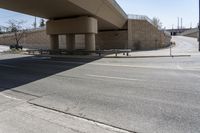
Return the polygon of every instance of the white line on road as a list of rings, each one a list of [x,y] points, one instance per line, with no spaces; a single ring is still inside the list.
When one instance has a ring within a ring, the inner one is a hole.
[[[185,68],[181,67],[180,65],[176,65],[169,67],[157,66],[159,65],[155,66],[157,65],[148,65],[150,66],[146,65],[133,65],[119,64],[113,64],[111,63],[107,64],[103,63],[105,64],[101,63],[87,63],[91,65],[104,66],[119,67],[137,68],[141,68],[150,69],[162,69],[167,70],[165,69],[170,70],[178,70],[193,71],[200,71],[200,69]]]
[[[180,66],[180,65],[176,65],[177,69],[181,70],[185,69]]]
[[[90,77],[101,78],[113,79],[122,80],[135,81],[145,81],[143,80],[130,78],[117,77],[105,76],[99,75],[95,75],[87,74],[86,76]]]
[[[137,65],[133,65],[119,64],[115,64],[111,63],[107,64],[103,63],[87,63],[93,65],[105,66],[118,67],[123,67],[136,68],[151,68],[155,69],[153,68],[161,69],[165,69],[165,68],[158,66],[147,66],[143,65],[145,66]]]
[[[56,63],[60,63],[71,64],[76,64],[80,65],[87,64],[87,62],[79,62],[65,61],[61,61],[47,60],[41,60],[44,62]]]
[[[178,70],[193,71],[200,71],[200,69],[186,68],[184,68],[179,65],[175,65],[172,67],[167,67],[152,65],[137,65],[133,64],[135,65],[122,64],[106,63],[99,63],[89,62],[91,63],[83,62],[79,62],[63,61],[54,61],[48,60],[44,60],[42,61],[48,62],[61,63],[70,64],[83,65],[87,64],[89,65],[100,66],[115,67],[122,67],[135,68],[139,68],[154,69],[163,69],[174,70]]]
[[[190,73],[190,75],[195,77],[200,78],[200,75],[196,74]]]
[[[104,63],[100,63],[88,62],[90,63],[84,62],[78,62],[64,61],[58,61],[46,60],[42,60],[46,62],[62,63],[70,64],[85,65],[86,64],[98,66],[103,66],[118,67],[123,67],[138,68],[151,68],[156,69],[154,68],[159,69],[168,69],[166,68],[165,68],[157,66],[148,66],[134,65],[119,64],[107,63],[108,64]]]
[[[22,101],[22,99],[20,99],[6,95],[2,93],[0,93],[0,95],[6,98],[19,101]]]
[[[0,64],[0,66],[4,67],[13,68],[17,68],[15,66],[3,64]]]
[[[42,57],[34,56],[30,58],[34,59],[43,60],[51,59],[51,57]]]
[[[200,107],[199,106],[194,104],[184,103],[176,101],[176,102],[170,100],[160,99],[148,97],[137,96],[133,96],[135,99],[148,101],[154,103],[159,103],[169,105],[171,106],[172,105],[178,106],[186,108],[190,108],[191,110],[191,108],[198,109],[199,111]]]

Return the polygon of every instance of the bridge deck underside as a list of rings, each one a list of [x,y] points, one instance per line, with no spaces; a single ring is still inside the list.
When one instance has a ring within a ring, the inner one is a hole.
[[[6,9],[22,13],[40,17],[48,19],[56,19],[69,18],[83,16],[89,16],[96,17],[98,20],[99,25],[98,25],[100,30],[113,29],[118,29],[123,27],[127,20],[127,16],[126,15],[123,11],[116,3],[114,0],[109,0],[111,1],[105,0],[58,0],[54,1],[44,0],[13,0],[1,0],[0,3],[0,7]]]

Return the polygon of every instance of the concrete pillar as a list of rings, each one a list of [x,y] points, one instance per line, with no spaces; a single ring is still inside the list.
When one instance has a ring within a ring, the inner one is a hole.
[[[95,34],[85,34],[85,40],[86,50],[91,51],[95,51],[96,49],[95,38]]]
[[[58,35],[50,35],[50,43],[51,47],[50,45],[51,50],[55,50],[59,49],[59,40]]]
[[[67,50],[74,50],[75,48],[75,34],[66,34],[66,44]]]

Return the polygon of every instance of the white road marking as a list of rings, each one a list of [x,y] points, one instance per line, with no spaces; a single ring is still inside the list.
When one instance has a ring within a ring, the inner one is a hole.
[[[154,66],[156,65],[153,66],[137,65],[118,64],[108,63],[99,63],[89,62],[91,63],[83,62],[78,62],[62,61],[54,61],[48,60],[44,60],[42,61],[48,62],[61,63],[70,64],[85,65],[85,64],[99,66],[103,66],[118,67],[123,67],[136,68],[140,68],[155,69],[164,69],[175,70],[179,69],[177,70],[193,71],[200,71],[200,69],[188,68],[184,68],[179,65],[175,65],[172,67]]]
[[[134,81],[145,81],[143,80],[130,78],[116,77],[106,76],[98,75],[94,75],[88,74],[85,76],[92,77],[101,78],[114,79],[121,80]]]
[[[70,64],[75,64],[82,65],[86,64],[98,66],[104,66],[119,67],[126,67],[137,68],[135,67],[140,68],[152,68],[163,69],[167,69],[169,68],[165,68],[157,66],[146,66],[134,65],[130,65],[118,64],[114,64],[108,63],[110,64],[106,63],[108,64],[104,63],[97,63],[89,62],[91,63],[83,62],[77,62],[63,61],[58,61],[44,60],[46,62],[63,63]]]
[[[200,75],[191,73],[189,74],[195,77],[200,78]]]
[[[5,67],[12,68],[16,68],[16,66],[8,65],[4,64],[0,64],[0,66]]]
[[[6,95],[2,93],[0,93],[0,95],[6,98],[12,99],[13,100],[22,101],[22,99],[20,99]]]
[[[44,60],[42,61],[55,63],[60,63],[73,64],[79,64],[80,65],[87,64],[87,62],[77,62],[63,61],[56,61],[48,60]]]
[[[147,97],[133,96],[135,98],[140,100],[151,101],[149,102],[160,103],[170,105],[181,106],[179,107],[189,108],[200,109],[200,107],[198,105],[194,105],[186,103],[183,103],[171,101],[170,100],[168,101],[161,99],[159,99]]]
[[[180,65],[176,65],[177,69],[181,70],[185,69],[180,66]]]
[[[36,57],[38,56],[34,57],[36,56],[30,58],[35,59],[43,60],[50,59],[52,58],[50,57]]]
[[[147,66],[133,65],[128,65],[124,64],[126,65],[122,64],[113,64],[109,63],[111,64],[107,64],[103,63],[105,64],[101,63],[87,63],[93,65],[106,66],[119,67],[124,67],[137,68],[152,68],[163,69],[167,69],[169,68],[165,68],[157,66]]]

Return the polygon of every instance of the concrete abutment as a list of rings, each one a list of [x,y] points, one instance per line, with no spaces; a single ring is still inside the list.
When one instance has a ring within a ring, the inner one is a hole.
[[[75,36],[77,34],[84,34],[85,36],[85,49],[89,51],[95,51],[96,49],[95,33],[96,35],[98,32],[98,28],[97,19],[92,17],[77,17],[79,18],[74,18],[58,20],[49,20],[47,23],[47,34],[51,35],[50,36],[51,48],[53,50],[59,49],[59,41],[58,36],[63,34],[66,35],[66,46],[67,50],[75,50],[75,41],[76,43]]]

